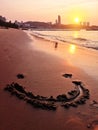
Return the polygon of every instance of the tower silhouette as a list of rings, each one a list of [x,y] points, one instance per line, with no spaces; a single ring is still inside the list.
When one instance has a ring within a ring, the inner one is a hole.
[[[62,16],[58,15],[58,24],[61,25],[61,17]]]

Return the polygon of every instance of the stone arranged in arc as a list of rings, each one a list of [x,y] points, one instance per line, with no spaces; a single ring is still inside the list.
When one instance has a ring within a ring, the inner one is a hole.
[[[72,78],[72,74],[64,73],[66,74],[61,75],[64,76],[66,78]]]
[[[17,78],[19,79],[23,79],[24,77],[24,75],[22,74],[17,74]]]
[[[85,88],[82,84],[82,82],[78,81],[80,82],[76,81],[72,81],[72,84],[73,82],[76,86],[75,90],[73,90],[69,92],[68,93],[69,96],[70,94],[69,98],[66,94],[58,95],[55,99],[53,96],[47,97],[42,96],[38,95],[35,95],[31,92],[26,91],[25,88],[17,83],[14,83],[14,82],[10,84],[6,85],[7,86],[3,89],[10,92],[12,96],[13,95],[14,95],[20,99],[25,101],[31,105],[36,108],[40,108],[46,110],[56,110],[57,108],[56,102],[62,103],[61,104],[61,106],[68,109],[70,107],[76,107],[81,104],[85,104],[87,99],[89,99],[90,96],[89,91],[89,90]],[[80,88],[82,92],[82,94],[79,98],[80,92]]]

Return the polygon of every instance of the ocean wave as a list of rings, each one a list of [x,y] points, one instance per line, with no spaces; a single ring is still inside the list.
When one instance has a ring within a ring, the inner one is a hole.
[[[89,40],[84,38],[78,37],[80,38],[74,38],[74,40],[85,41]]]
[[[88,48],[92,48],[93,49],[98,50],[98,41],[93,41],[89,39],[83,38],[82,37],[74,38],[70,36],[70,37],[67,36],[65,37],[57,35],[52,35],[44,34],[41,32],[32,32],[33,35],[39,38],[49,41],[56,42],[60,42],[69,44],[73,44]]]

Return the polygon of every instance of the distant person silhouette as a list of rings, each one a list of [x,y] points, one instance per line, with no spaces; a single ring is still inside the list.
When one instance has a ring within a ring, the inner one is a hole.
[[[55,42],[55,48],[59,47],[58,46],[58,42]]]

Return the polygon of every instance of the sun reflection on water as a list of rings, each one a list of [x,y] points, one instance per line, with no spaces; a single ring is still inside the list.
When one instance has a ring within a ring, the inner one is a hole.
[[[78,31],[74,31],[73,36],[74,38],[78,38],[79,36],[79,32]]]
[[[76,51],[76,45],[71,44],[69,48],[69,52],[72,54],[74,54]]]

